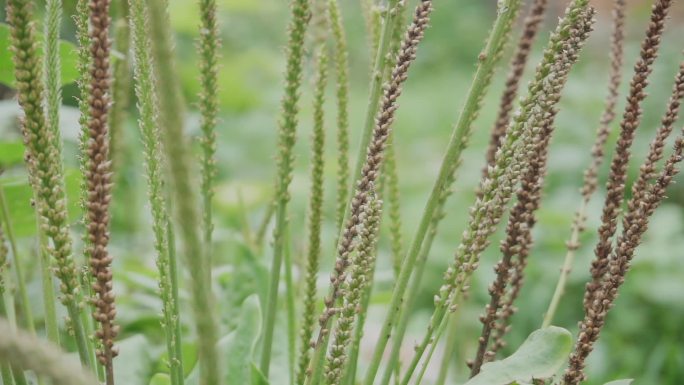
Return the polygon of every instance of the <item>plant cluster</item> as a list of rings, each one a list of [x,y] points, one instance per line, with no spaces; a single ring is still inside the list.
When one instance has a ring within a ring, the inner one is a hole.
[[[550,34],[526,90],[520,88],[550,2],[531,0],[510,62],[475,199],[435,300],[432,314],[409,358],[400,355],[434,239],[441,223],[485,96],[511,41],[523,0],[498,0],[496,15],[421,217],[415,222],[402,217],[398,161],[403,155],[393,145],[397,138],[394,125],[402,91],[439,4],[429,0],[361,1],[372,64],[369,95],[356,164],[350,165],[350,53],[340,0],[291,0],[281,109],[273,131],[276,138],[274,191],[256,235],[245,223],[244,238],[251,255],[268,254],[268,270],[259,277],[259,299],[242,298],[225,309],[215,237],[218,135],[222,135],[219,109],[221,38],[219,6],[215,0],[198,0],[199,150],[195,155],[186,121],[186,102],[178,84],[168,0],[78,0],[76,6],[78,91],[83,249],[75,247],[69,211],[60,124],[61,91],[59,37],[64,9],[61,0],[46,1],[44,36],[38,34],[31,0],[5,1],[17,101],[24,114],[19,121],[25,154],[23,160],[35,210],[45,324],[34,321],[27,292],[26,257],[18,248],[9,207],[0,187],[0,385],[122,383],[115,366],[121,331],[116,313],[117,253],[110,243],[110,218],[124,165],[130,93],[135,95],[153,241],[165,365],[137,382],[153,385],[291,384],[301,385],[422,384],[439,345],[445,349],[436,384],[446,384],[458,333],[457,314],[469,297],[473,276],[502,222],[506,222],[482,323],[466,385],[550,384],[577,385],[588,379],[584,369],[605,324],[654,212],[660,206],[684,156],[684,130],[676,132],[671,151],[667,151],[684,95],[684,61],[680,66],[660,124],[628,195],[627,172],[648,86],[673,0],[655,0],[630,82],[606,182],[606,195],[583,303],[583,316],[574,346],[569,331],[553,326],[587,219],[589,200],[600,187],[599,178],[619,100],[624,56],[626,1],[613,0],[608,92],[585,174],[561,273],[541,326],[510,357],[500,358],[533,252],[533,230],[541,204],[562,93],[594,27],[596,12],[588,0],[571,0]],[[311,66],[312,105],[308,201],[305,232],[295,232],[291,225],[291,194],[302,97]],[[382,235],[383,213],[387,216],[393,275],[392,292],[369,357],[360,356]],[[335,141],[334,211],[335,255],[325,294],[318,285],[324,266],[326,140],[331,135]],[[287,354],[287,376],[277,377],[270,369],[280,350]],[[327,84],[334,82],[336,119],[327,119]],[[295,236],[301,236],[302,260],[293,257]],[[408,243],[403,234],[407,224],[416,224],[415,233]],[[275,342],[284,329],[288,347],[279,350]],[[66,323],[56,317],[59,302],[66,308]],[[77,351],[80,363],[65,355],[65,351]],[[223,320],[226,313],[239,315],[227,325]],[[295,287],[294,273],[301,275],[301,288]],[[49,341],[37,338],[43,326]],[[196,358],[184,347],[195,346]],[[272,226],[273,239],[264,239]]]

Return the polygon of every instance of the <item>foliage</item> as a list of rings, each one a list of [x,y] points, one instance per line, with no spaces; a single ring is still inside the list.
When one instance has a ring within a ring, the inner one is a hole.
[[[287,57],[281,48],[287,44],[288,2],[233,0],[135,2],[148,7],[169,5],[170,32],[148,33],[147,57],[112,52],[113,65],[149,72],[146,85],[123,71],[113,73],[118,95],[130,96],[134,103],[122,105],[118,132],[111,145],[116,152],[110,248],[120,336],[116,342],[121,354],[113,361],[116,383],[148,385],[200,384],[200,366],[208,360],[191,308],[198,312],[195,280],[203,271],[210,296],[200,312],[216,316],[216,353],[210,356],[222,370],[218,384],[288,384],[298,371],[306,379],[310,336],[316,337],[330,282],[324,277],[335,268],[341,224],[350,204],[349,191],[358,184],[352,159],[366,157],[364,129],[372,130],[389,70],[377,77],[367,71],[371,65],[393,67],[392,60],[416,1],[382,4],[321,0],[306,1],[313,11],[328,8],[324,48],[319,50],[315,42],[316,15],[312,15],[310,32],[303,32],[299,74],[296,94],[298,109],[285,110],[299,137],[287,154],[289,168],[283,251],[285,283],[273,285],[272,212],[278,147],[276,123]],[[469,379],[465,359],[476,356],[480,326],[476,317],[490,300],[487,287],[495,280],[491,268],[502,255],[497,247],[483,247],[466,286],[469,295],[453,299],[459,310],[438,323],[413,376],[411,344],[423,338],[445,270],[467,222],[468,209],[485,189],[478,188],[489,132],[506,79],[496,55],[477,56],[495,18],[493,2],[436,3],[429,28],[408,73],[400,101],[393,106],[391,149],[370,194],[389,204],[372,248],[363,244],[367,208],[362,208],[338,295],[328,307],[331,348],[321,348],[320,382],[354,385],[376,366],[382,374],[367,384],[402,382],[429,384],[535,384],[559,379],[583,313],[582,300],[605,191],[607,167],[599,167],[597,197],[586,200],[586,232],[580,231],[573,270],[568,276],[553,323],[567,328],[537,329],[553,292],[575,210],[584,197],[578,192],[603,104],[608,75],[608,18],[600,7],[597,28],[570,77],[562,99],[549,113],[558,113],[534,226],[524,281],[514,305],[519,310],[504,323],[496,357],[485,354],[481,374]],[[635,383],[678,384],[683,375],[684,353],[679,345],[684,311],[679,300],[684,272],[677,259],[684,244],[684,189],[669,187],[664,205],[655,211],[600,338],[587,362],[587,385],[627,385],[633,380],[606,381],[635,376]],[[0,182],[9,210],[17,255],[9,248],[9,273],[21,262],[37,335],[44,335],[50,317],[40,298],[50,298],[41,282],[56,283],[37,257],[53,243],[42,243],[32,202],[34,192],[28,180],[14,100],[0,103]],[[60,48],[62,101],[60,129],[63,139],[65,204],[73,240],[87,231],[80,223],[83,174],[76,169],[83,155],[77,136],[76,88],[78,44],[72,19],[77,1],[64,0]],[[625,185],[635,180],[664,108],[680,53],[674,43],[681,28],[676,21],[668,22],[643,106],[643,119],[636,133]],[[646,18],[633,16],[648,9],[629,7],[624,47],[625,63],[634,62]],[[551,6],[520,80],[526,85],[556,23]],[[6,300],[17,304],[6,316],[22,327],[26,318],[14,274],[6,274]],[[445,162],[444,179],[436,176],[456,120],[463,139],[456,143],[457,161]],[[57,306],[60,348],[73,353],[76,349],[63,306]],[[0,84],[15,85],[11,54],[0,56]],[[179,105],[171,132],[164,122],[170,95]],[[74,242],[73,256],[80,273],[87,261],[82,242]],[[362,280],[361,254],[370,252],[378,262]],[[487,242],[513,238],[513,251],[520,242],[505,229],[492,230]],[[84,302],[81,317],[88,334],[94,333],[90,305]],[[9,27],[0,23],[0,51],[9,51]],[[476,94],[466,91],[477,62],[488,71],[476,76]],[[396,294],[397,283],[402,287],[401,263],[411,265],[404,286],[405,296]],[[265,332],[272,327],[272,354],[262,355]],[[22,384],[5,364],[1,383]],[[434,183],[434,213],[424,210],[426,196]],[[512,184],[509,192],[492,194],[494,199],[515,198],[519,184]],[[128,22],[112,1],[114,24]],[[159,60],[159,37],[165,33],[169,44]],[[426,225],[424,236],[413,237],[422,217]],[[144,25],[145,29],[166,25],[163,17]],[[114,47],[126,47],[118,33],[111,34]],[[34,16],[39,26],[45,8],[38,3]],[[306,324],[313,324],[313,332],[292,337]],[[177,254],[180,263],[172,275],[169,258]],[[172,76],[160,84],[158,72],[170,69]],[[391,320],[387,342],[378,331]],[[501,49],[504,63],[510,52],[502,47],[490,47],[489,54]],[[326,70],[331,84],[314,81]],[[329,65],[317,66],[321,52],[329,58]],[[387,28],[387,54],[383,54],[383,27]],[[88,289],[88,274],[79,274],[82,287]],[[623,89],[619,89],[617,111],[624,105]],[[303,359],[294,371],[292,351]],[[605,137],[612,149],[617,131]],[[402,257],[413,252],[417,265]],[[520,115],[524,127],[536,125]],[[269,284],[277,300],[269,303]],[[671,153],[669,141],[664,146],[666,159]],[[445,375],[436,376],[440,360]],[[503,167],[504,177],[516,170]],[[141,38],[140,27],[130,37]],[[347,153],[361,143],[359,153]],[[624,203],[633,197],[628,188]]]

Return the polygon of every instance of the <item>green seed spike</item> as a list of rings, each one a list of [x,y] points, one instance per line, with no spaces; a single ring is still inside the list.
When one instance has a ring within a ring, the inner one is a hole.
[[[42,77],[42,65],[37,48],[36,34],[31,9],[31,2],[24,0],[11,0],[6,3],[7,20],[11,30],[10,42],[14,64],[19,103],[25,114],[22,131],[26,148],[26,162],[43,230],[53,243],[50,252],[56,265],[55,273],[61,282],[62,301],[67,308],[72,323],[81,361],[86,365],[92,366],[87,347],[88,343],[80,317],[80,307],[83,301],[72,253],[72,242],[70,237],[63,175],[61,146],[55,144],[58,140],[48,126],[43,108],[44,91]]]
[[[349,123],[348,118],[349,100],[349,74],[348,51],[347,43],[338,2],[337,0],[329,0],[328,5],[328,10],[332,35],[334,43],[334,57],[336,80],[337,118],[337,149],[338,153],[337,160],[337,228],[341,227],[346,208],[349,190],[350,189],[349,182],[350,177],[349,162]]]
[[[299,101],[299,92],[302,74],[302,62],[305,48],[304,41],[310,16],[309,0],[292,0],[288,42],[287,47],[287,60],[285,76],[285,89],[281,104],[281,114],[279,122],[277,166],[275,185],[276,208],[275,213],[276,223],[274,231],[274,252],[269,283],[269,289],[265,315],[265,324],[260,364],[261,371],[268,377],[271,356],[278,299],[278,289],[282,264],[284,253],[284,249],[288,243],[285,238],[288,218],[289,186],[291,182],[294,158],[293,149],[296,139],[296,131],[298,123]]]
[[[203,223],[205,251],[208,255],[206,260],[211,260],[212,238],[213,226],[211,201],[214,194],[213,190],[216,176],[216,162],[215,158],[216,148],[216,131],[218,108],[218,68],[219,52],[221,45],[217,23],[216,1],[212,0],[199,0],[201,27],[197,45],[200,59],[200,77],[201,91],[199,95],[199,108],[201,119],[200,126],[202,134],[200,141],[202,152],[200,161],[202,169],[201,174],[201,190],[203,210]]]

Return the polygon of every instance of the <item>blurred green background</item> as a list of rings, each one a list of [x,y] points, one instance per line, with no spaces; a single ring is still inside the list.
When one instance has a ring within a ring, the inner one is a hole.
[[[284,65],[285,30],[289,15],[286,0],[219,0],[222,44],[220,79],[221,120],[218,129],[219,183],[216,196],[216,251],[224,317],[229,325],[236,311],[234,307],[247,293],[265,290],[264,264],[271,253],[253,256],[245,245],[245,222],[255,229],[270,198],[274,168],[276,126]],[[589,385],[620,378],[636,378],[635,384],[681,385],[684,374],[684,189],[677,184],[668,192],[669,199],[656,213],[617,302],[588,365]],[[476,59],[495,15],[495,1],[436,0],[432,21],[401,97],[394,132],[401,191],[404,243],[412,237],[475,68]],[[606,92],[611,1],[596,1],[599,11],[596,27],[564,91],[550,153],[549,170],[525,284],[509,338],[509,349],[517,347],[528,334],[539,327],[558,276],[574,212],[580,201],[579,190]],[[150,334],[151,346],[159,346],[154,270],[141,155],[133,107],[125,137],[126,160],[115,201],[112,242],[117,258],[115,269],[124,337],[140,332]],[[412,342],[422,336],[442,274],[460,239],[479,177],[506,70],[505,62],[498,72],[478,120],[457,181],[429,261],[420,300],[407,337],[405,356],[410,358]],[[634,178],[662,115],[681,56],[684,4],[676,1],[643,107],[644,117],[635,142],[629,182]],[[369,81],[369,51],[359,1],[343,0],[342,7],[350,49],[352,160],[365,112]],[[170,0],[171,19],[176,35],[178,78],[189,106],[188,125],[191,134],[197,134],[196,98],[199,75],[194,43],[198,30],[198,13],[194,0]],[[488,299],[487,288],[493,277],[492,267],[498,259],[499,233],[493,240],[473,281],[470,299],[459,313],[460,330],[450,383],[465,377],[465,360],[473,357],[481,326],[477,319]],[[304,228],[308,190],[308,166],[311,125],[311,57],[307,57],[299,130],[291,216],[295,261],[300,261],[305,245]],[[565,297],[554,323],[575,333],[582,313],[582,296],[594,245],[604,192],[603,183],[590,206],[588,224]],[[335,179],[334,84],[330,84],[327,102],[326,206],[321,287],[322,293],[333,261]],[[623,85],[618,111],[622,111],[627,86],[648,19],[651,1],[629,1]],[[393,282],[386,228],[381,243],[377,283],[367,331],[368,341],[377,333]],[[76,86],[65,85],[63,123],[67,165],[76,166],[77,113],[74,109]],[[14,100],[0,103],[0,143],[17,140]],[[554,0],[525,75],[528,79],[549,33],[566,1]],[[134,363],[125,353],[142,354],[126,344],[119,361]],[[73,24],[65,17],[63,35],[73,41]],[[230,286],[243,273],[250,279],[249,287]],[[73,14],[73,1],[66,1],[66,15]],[[286,339],[282,334],[277,351],[285,351]],[[362,366],[372,347],[371,341],[362,354]],[[616,136],[614,131],[608,146],[610,157]],[[426,377],[429,381],[436,376],[436,367]],[[10,170],[9,176],[22,174],[20,170]],[[276,364],[284,365],[283,357],[276,357]],[[22,241],[29,247],[32,241],[29,236]],[[31,289],[39,295],[38,281]],[[605,181],[606,165],[599,176]]]

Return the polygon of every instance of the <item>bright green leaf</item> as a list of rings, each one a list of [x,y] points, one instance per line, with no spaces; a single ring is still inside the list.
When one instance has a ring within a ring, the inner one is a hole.
[[[171,380],[168,374],[164,373],[156,373],[152,378],[149,383],[149,385],[169,385],[171,384]]]
[[[79,76],[77,68],[78,57],[76,47],[68,41],[60,40],[59,53],[61,64],[61,78],[62,84],[67,84],[75,81]],[[11,86],[14,82],[14,66],[11,55],[4,54],[0,56],[0,82]],[[0,52],[6,53],[9,52],[10,43],[9,39],[10,35],[10,30],[7,24],[0,23]],[[42,41],[43,35],[38,33],[38,39]],[[42,48],[42,44],[37,45]]]
[[[19,237],[30,236],[36,234],[36,216],[35,211],[31,204],[33,197],[33,192],[26,177],[19,177],[15,178],[0,178],[0,187],[4,191],[14,232]],[[80,190],[82,177],[79,171],[75,169],[67,169],[65,175],[68,213],[71,220],[75,220],[80,217],[81,212],[80,201]]]
[[[254,372],[253,361],[254,351],[260,336],[262,315],[259,300],[256,295],[252,295],[245,299],[240,309],[239,318],[236,330],[221,338],[217,344],[218,350],[226,364],[224,374],[228,384],[239,384],[268,385],[267,381],[259,371]],[[195,367],[185,381],[185,385],[199,385],[199,369],[196,364]]]
[[[256,365],[253,362],[251,366],[252,368],[252,380],[251,384],[254,385],[269,385],[269,381]]]
[[[468,381],[465,385],[505,385],[515,382],[529,382],[533,379],[552,377],[565,362],[572,346],[572,338],[570,333],[562,328],[552,326],[533,332],[511,357],[500,361],[484,364],[479,374]]]
[[[619,379],[621,380],[616,380],[609,382],[603,385],[631,385],[633,381],[633,379]]]
[[[120,384],[135,385],[141,385],[146,384],[153,363],[152,354],[152,347],[148,340],[142,335],[136,335],[120,341],[116,343],[119,348],[120,354],[114,362],[115,377]]]
[[[0,169],[4,168],[8,168],[23,163],[24,155],[24,145],[20,142],[0,142]]]
[[[227,353],[224,359],[228,359],[227,366],[227,384],[237,384],[258,383],[252,378],[252,359],[255,347],[259,339],[261,328],[261,310],[258,298],[255,294],[245,299],[242,306],[241,315],[232,344],[229,345]]]

